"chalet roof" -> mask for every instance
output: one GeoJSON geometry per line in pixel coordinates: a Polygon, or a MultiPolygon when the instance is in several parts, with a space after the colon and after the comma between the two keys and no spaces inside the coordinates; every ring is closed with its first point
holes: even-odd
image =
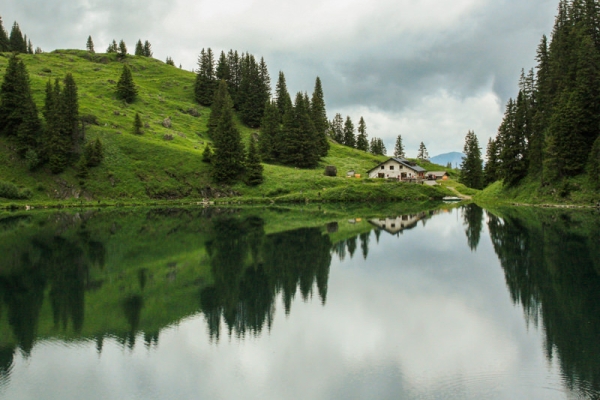
{"type": "Polygon", "coordinates": [[[392,157],[387,160],[379,164],[373,168],[366,172],[369,173],[374,170],[379,168],[381,165],[386,163],[392,160],[416,172],[426,172],[428,171],[414,163],[413,163],[408,160],[401,158],[392,157]]]}

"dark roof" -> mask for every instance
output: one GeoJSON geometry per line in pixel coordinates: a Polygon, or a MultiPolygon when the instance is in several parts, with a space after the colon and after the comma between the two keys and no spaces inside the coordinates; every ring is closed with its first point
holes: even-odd
{"type": "Polygon", "coordinates": [[[367,174],[381,166],[383,164],[391,160],[393,160],[402,165],[415,171],[416,172],[428,172],[425,169],[408,160],[401,158],[392,157],[387,160],[379,164],[373,168],[367,171],[367,174]]]}
{"type": "Polygon", "coordinates": [[[447,175],[449,174],[445,171],[429,171],[428,174],[438,176],[442,176],[447,175]]]}

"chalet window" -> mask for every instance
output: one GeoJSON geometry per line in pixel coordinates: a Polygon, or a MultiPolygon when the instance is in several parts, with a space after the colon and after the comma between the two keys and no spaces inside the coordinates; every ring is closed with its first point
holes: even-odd
{"type": "Polygon", "coordinates": [[[394,166],[390,166],[390,170],[394,170],[394,166]]]}
{"type": "Polygon", "coordinates": [[[385,168],[382,164],[381,169],[383,170],[385,168]]]}

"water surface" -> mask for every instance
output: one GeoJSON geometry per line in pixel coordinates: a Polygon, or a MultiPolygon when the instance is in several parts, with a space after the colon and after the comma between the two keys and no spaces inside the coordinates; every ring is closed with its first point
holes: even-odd
{"type": "Polygon", "coordinates": [[[159,209],[10,214],[0,217],[0,397],[11,399],[108,399],[285,398],[530,399],[597,398],[600,394],[600,218],[591,211],[576,213],[557,210],[510,209],[487,211],[471,204],[459,209],[413,211],[387,209],[379,216],[374,210],[339,213],[322,211],[159,209]]]}

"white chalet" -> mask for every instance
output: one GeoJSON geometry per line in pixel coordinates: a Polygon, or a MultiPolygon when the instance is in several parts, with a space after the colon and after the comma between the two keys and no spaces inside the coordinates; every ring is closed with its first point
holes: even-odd
{"type": "Polygon", "coordinates": [[[400,181],[409,180],[415,180],[424,179],[427,171],[413,162],[402,158],[395,158],[393,157],[375,167],[367,172],[369,178],[392,178],[400,181]]]}

